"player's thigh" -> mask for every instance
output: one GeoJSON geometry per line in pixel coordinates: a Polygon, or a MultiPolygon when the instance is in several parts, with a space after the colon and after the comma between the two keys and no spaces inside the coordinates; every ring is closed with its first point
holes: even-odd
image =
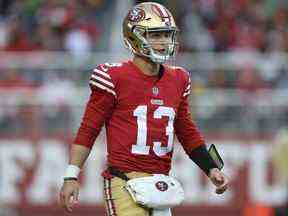
{"type": "Polygon", "coordinates": [[[145,208],[141,207],[135,203],[129,194],[124,187],[125,183],[125,181],[119,178],[115,177],[111,179],[104,179],[104,198],[106,209],[107,215],[110,216],[149,216],[149,210],[145,208]]]}

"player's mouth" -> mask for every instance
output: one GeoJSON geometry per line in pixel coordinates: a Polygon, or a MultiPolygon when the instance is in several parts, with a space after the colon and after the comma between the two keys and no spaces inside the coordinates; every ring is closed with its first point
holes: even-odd
{"type": "Polygon", "coordinates": [[[167,50],[168,49],[163,48],[161,49],[154,49],[154,51],[158,54],[166,54],[167,50]]]}

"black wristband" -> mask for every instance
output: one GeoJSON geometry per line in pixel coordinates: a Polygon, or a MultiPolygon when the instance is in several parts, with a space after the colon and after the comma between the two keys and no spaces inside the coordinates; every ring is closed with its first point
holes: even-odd
{"type": "Polygon", "coordinates": [[[204,171],[207,176],[209,176],[209,173],[212,168],[218,168],[217,164],[214,161],[209,154],[207,149],[205,145],[201,145],[192,151],[189,155],[190,159],[195,163],[204,171]]]}
{"type": "Polygon", "coordinates": [[[78,178],[74,177],[64,177],[64,181],[78,181],[78,178]]]}

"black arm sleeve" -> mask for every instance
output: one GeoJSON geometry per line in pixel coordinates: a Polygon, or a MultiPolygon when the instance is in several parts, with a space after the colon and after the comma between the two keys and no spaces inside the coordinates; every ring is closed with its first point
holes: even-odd
{"type": "Polygon", "coordinates": [[[207,149],[205,145],[201,145],[193,150],[189,155],[190,159],[195,163],[205,172],[208,177],[210,170],[210,169],[214,168],[218,168],[217,164],[214,161],[209,154],[207,149]]]}

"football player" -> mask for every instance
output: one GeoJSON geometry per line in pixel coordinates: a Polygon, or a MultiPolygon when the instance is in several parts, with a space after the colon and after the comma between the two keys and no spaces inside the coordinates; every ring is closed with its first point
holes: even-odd
{"type": "Polygon", "coordinates": [[[64,182],[60,194],[60,201],[63,207],[71,211],[74,203],[77,202],[79,190],[78,175],[103,125],[105,124],[107,140],[107,169],[103,171],[102,175],[104,179],[104,196],[108,215],[129,216],[149,216],[150,210],[137,205],[123,188],[128,179],[146,176],[153,174],[169,174],[173,149],[174,135],[176,135],[188,156],[206,173],[216,187],[216,193],[222,194],[227,188],[228,181],[226,176],[218,169],[217,165],[209,155],[204,140],[190,116],[188,101],[191,85],[189,74],[183,68],[170,66],[163,64],[168,60],[174,57],[177,49],[177,37],[178,29],[170,12],[163,6],[157,3],[147,2],[136,5],[129,11],[123,22],[123,33],[125,45],[134,53],[132,60],[118,64],[102,64],[95,68],[90,79],[91,95],[86,107],[82,122],[74,143],[71,148],[69,164],[64,177],[64,182]]]}

